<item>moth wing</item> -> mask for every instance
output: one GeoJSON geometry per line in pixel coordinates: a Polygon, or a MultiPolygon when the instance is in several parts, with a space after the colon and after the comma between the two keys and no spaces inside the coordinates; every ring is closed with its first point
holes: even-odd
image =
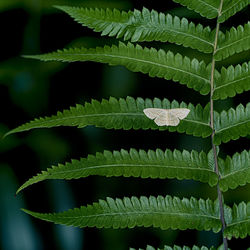
{"type": "Polygon", "coordinates": [[[158,117],[163,113],[164,113],[165,110],[164,109],[152,108],[147,108],[143,110],[144,113],[148,118],[153,119],[157,118],[158,117]]]}
{"type": "Polygon", "coordinates": [[[158,126],[167,126],[168,124],[168,114],[167,110],[163,109],[161,113],[158,115],[154,121],[158,126]]]}
{"type": "Polygon", "coordinates": [[[169,109],[170,114],[177,117],[181,120],[185,118],[186,118],[190,111],[189,109],[185,108],[178,108],[174,109],[169,109]]]}
{"type": "Polygon", "coordinates": [[[154,122],[159,126],[177,126],[182,119],[183,119],[189,114],[190,110],[185,108],[168,109],[148,108],[143,110],[144,114],[149,118],[153,120],[154,118],[154,122]]]}
{"type": "Polygon", "coordinates": [[[179,116],[176,116],[173,112],[172,114],[171,110],[167,110],[167,114],[166,118],[167,116],[167,121],[166,125],[169,126],[176,126],[178,125],[180,121],[178,117],[179,116]]]}

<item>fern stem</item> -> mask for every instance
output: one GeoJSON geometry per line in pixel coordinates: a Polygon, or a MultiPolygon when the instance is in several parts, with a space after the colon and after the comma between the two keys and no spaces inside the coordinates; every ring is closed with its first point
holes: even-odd
{"type": "MultiPolygon", "coordinates": [[[[215,62],[215,56],[214,58],[217,49],[218,37],[220,26],[220,22],[219,24],[218,20],[221,15],[222,8],[223,4],[223,0],[221,0],[220,5],[218,12],[218,17],[217,21],[215,37],[213,54],[212,58],[211,71],[211,77],[210,84],[211,88],[210,91],[210,126],[212,129],[211,141],[214,158],[215,168],[214,170],[220,180],[220,175],[219,171],[218,164],[217,152],[216,147],[213,141],[214,141],[215,130],[214,129],[214,105],[213,101],[214,83],[215,62]]],[[[220,214],[220,218],[222,225],[222,234],[223,234],[226,227],[226,224],[224,214],[223,196],[219,186],[219,184],[217,184],[217,193],[219,202],[220,214]]],[[[228,239],[223,236],[223,240],[224,248],[226,250],[228,250],[228,244],[227,240],[228,239]]]]}

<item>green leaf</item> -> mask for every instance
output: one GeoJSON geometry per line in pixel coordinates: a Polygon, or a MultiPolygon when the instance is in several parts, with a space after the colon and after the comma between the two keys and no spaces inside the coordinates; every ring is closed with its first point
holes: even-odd
{"type": "Polygon", "coordinates": [[[216,18],[218,16],[218,12],[220,4],[220,0],[172,0],[175,2],[179,3],[184,6],[185,6],[189,9],[193,10],[198,13],[202,16],[207,18],[210,19],[216,18]]]}
{"type": "MultiPolygon", "coordinates": [[[[167,246],[162,247],[164,248],[155,248],[149,245],[148,244],[145,250],[216,250],[215,249],[214,247],[208,248],[204,246],[200,247],[194,245],[193,247],[184,246],[182,247],[175,245],[173,247],[167,246]]],[[[135,248],[130,248],[130,250],[136,250],[135,248]]],[[[137,250],[143,250],[145,249],[140,248],[137,250]]]]}
{"type": "Polygon", "coordinates": [[[224,99],[228,97],[233,97],[237,94],[250,90],[250,60],[248,63],[244,63],[241,65],[237,65],[236,67],[230,66],[227,68],[222,67],[221,71],[221,75],[215,79],[215,86],[214,90],[213,99],[217,100],[218,99],[224,99]]]}
{"type": "Polygon", "coordinates": [[[218,17],[218,21],[220,23],[222,23],[235,14],[240,11],[249,4],[250,4],[250,0],[233,0],[235,1],[229,0],[225,0],[223,1],[222,10],[220,15],[219,18],[218,15],[221,0],[172,0],[175,2],[179,3],[196,12],[200,14],[200,15],[209,19],[217,18],[218,17]]]}
{"type": "Polygon", "coordinates": [[[241,137],[244,137],[250,134],[250,104],[249,102],[245,108],[242,104],[241,104],[237,106],[235,110],[231,108],[227,111],[222,111],[219,115],[216,111],[215,114],[214,123],[215,125],[215,131],[214,142],[216,145],[220,145],[222,141],[223,142],[225,143],[231,140],[236,140],[241,137]]]}
{"type": "Polygon", "coordinates": [[[218,167],[220,167],[221,178],[219,182],[220,187],[222,191],[226,192],[229,188],[234,189],[239,186],[243,186],[248,183],[250,183],[250,151],[248,151],[244,150],[243,152],[239,154],[239,153],[234,154],[232,158],[228,156],[227,157],[225,161],[218,164],[222,164],[218,167]]]}
{"type": "Polygon", "coordinates": [[[241,24],[236,28],[232,27],[229,32],[228,30],[225,35],[220,35],[220,37],[218,41],[218,45],[214,58],[218,61],[222,60],[237,53],[248,50],[250,49],[250,22],[249,22],[244,25],[244,28],[241,24]]]}
{"type": "Polygon", "coordinates": [[[224,0],[221,14],[218,19],[218,22],[221,23],[225,21],[229,18],[235,14],[240,11],[248,5],[250,4],[250,0],[233,0],[235,1],[229,0],[224,0]]]}
{"type": "Polygon", "coordinates": [[[206,53],[212,53],[213,49],[214,34],[211,34],[211,29],[208,27],[204,28],[201,24],[196,25],[184,18],[180,19],[178,16],[173,17],[169,14],[159,13],[155,10],[149,11],[146,7],[141,11],[137,10],[126,12],[117,10],[103,9],[82,8],[65,6],[57,6],[57,8],[69,14],[73,19],[81,24],[90,28],[97,32],[102,32],[102,35],[116,36],[116,38],[124,37],[124,40],[131,40],[132,42],[153,41],[170,42],[185,46],[186,47],[190,47],[206,53]]]}
{"type": "Polygon", "coordinates": [[[78,105],[62,112],[59,112],[54,116],[37,119],[16,128],[7,133],[5,136],[15,133],[37,128],[48,128],[60,126],[71,126],[84,127],[89,125],[93,125],[97,127],[103,127],[109,129],[122,129],[126,130],[133,129],[137,130],[139,129],[168,130],[172,132],[176,131],[183,133],[191,134],[195,136],[208,137],[211,133],[211,129],[209,125],[209,108],[208,104],[204,109],[199,105],[195,107],[191,104],[186,105],[183,101],[180,105],[177,101],[170,102],[166,99],[161,100],[157,98],[153,100],[139,98],[135,99],[131,97],[116,99],[112,97],[109,100],[103,99],[101,103],[93,99],[91,103],[85,103],[85,105],[78,105]],[[172,108],[186,108],[190,109],[190,112],[186,118],[180,121],[179,126],[165,126],[159,127],[151,120],[144,115],[143,110],[146,108],[163,108],[167,109],[172,108]]]}
{"type": "Polygon", "coordinates": [[[185,150],[181,152],[177,150],[172,151],[168,150],[164,152],[158,148],[156,151],[149,150],[148,152],[141,150],[130,149],[129,152],[125,150],[111,152],[109,151],[104,151],[104,153],[97,153],[96,156],[90,155],[86,158],[82,158],[79,160],[72,160],[72,162],[64,165],[60,164],[56,167],[55,166],[30,179],[26,182],[18,189],[17,193],[23,189],[35,183],[48,179],[77,179],[93,175],[97,175],[109,177],[116,176],[132,177],[151,178],[170,178],[187,179],[191,179],[203,182],[208,183],[212,186],[216,185],[218,181],[218,177],[214,172],[212,167],[209,166],[207,157],[204,152],[199,153],[195,151],[189,152],[185,150]]]}
{"type": "Polygon", "coordinates": [[[185,84],[190,88],[194,89],[202,94],[208,94],[210,91],[210,72],[211,66],[207,66],[203,61],[200,62],[195,59],[191,60],[187,57],[183,57],[179,54],[174,55],[170,50],[166,53],[163,49],[157,50],[153,48],[143,48],[138,45],[134,46],[133,44],[129,43],[126,45],[120,42],[118,46],[113,45],[112,47],[106,46],[104,48],[98,47],[95,49],[78,48],[72,49],[63,49],[65,50],[42,55],[28,56],[25,57],[47,61],[61,61],[65,62],[86,61],[92,61],[104,63],[108,63],[110,65],[122,65],[134,72],[141,72],[152,77],[157,77],[180,82],[181,84],[185,84]]]}
{"type": "MultiPolygon", "coordinates": [[[[209,166],[213,169],[215,169],[215,162],[213,149],[210,149],[210,150],[207,155],[208,163],[209,166]]],[[[220,148],[219,150],[219,146],[216,146],[216,153],[217,157],[219,153],[220,148]]]]}
{"type": "Polygon", "coordinates": [[[246,203],[243,202],[238,205],[239,206],[235,205],[233,207],[232,214],[232,218],[229,219],[231,220],[226,221],[227,225],[226,230],[225,228],[224,234],[229,240],[233,237],[238,238],[245,238],[250,235],[250,202],[246,203]]]}
{"type": "Polygon", "coordinates": [[[198,200],[192,197],[189,201],[187,198],[180,199],[176,197],[173,198],[169,196],[164,197],[162,196],[155,197],[151,196],[148,198],[143,196],[139,198],[135,197],[129,198],[118,199],[107,198],[107,201],[101,200],[97,203],[83,207],[77,208],[60,213],[44,214],[25,210],[23,211],[37,218],[59,224],[68,225],[82,228],[83,227],[112,228],[116,229],[121,228],[148,227],[158,227],[162,229],[177,229],[184,230],[188,229],[207,230],[212,230],[217,233],[221,228],[221,223],[219,217],[219,212],[212,201],[208,199],[206,201],[202,199],[198,200]]]}

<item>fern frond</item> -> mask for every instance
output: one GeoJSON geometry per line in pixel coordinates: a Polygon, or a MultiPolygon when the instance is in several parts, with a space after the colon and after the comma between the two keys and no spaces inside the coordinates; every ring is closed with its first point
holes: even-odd
{"type": "MultiPolygon", "coordinates": [[[[218,22],[221,23],[225,21],[229,18],[235,14],[240,11],[248,5],[250,4],[250,0],[233,0],[235,1],[229,0],[225,0],[223,3],[222,11],[221,14],[218,19],[218,22]]],[[[217,2],[219,2],[218,0],[217,2]]]]}
{"type": "Polygon", "coordinates": [[[149,150],[148,152],[141,150],[130,149],[129,152],[125,150],[111,152],[105,150],[103,154],[97,152],[96,156],[90,155],[86,158],[82,158],[79,160],[72,160],[72,162],[64,165],[61,164],[56,167],[55,166],[30,179],[26,182],[18,189],[17,193],[23,189],[35,183],[48,179],[76,179],[86,177],[92,175],[97,175],[109,177],[116,176],[150,178],[167,178],[190,179],[208,183],[212,186],[216,185],[218,181],[218,177],[214,172],[212,167],[208,164],[207,155],[203,152],[199,153],[195,151],[189,152],[185,150],[181,152],[177,150],[172,151],[168,150],[164,152],[158,148],[156,151],[149,150]]]}
{"type": "Polygon", "coordinates": [[[103,127],[109,129],[123,129],[127,130],[132,129],[157,129],[162,130],[177,131],[181,133],[186,132],[187,134],[191,134],[195,136],[208,137],[211,133],[211,129],[209,125],[209,106],[207,106],[203,109],[200,105],[194,106],[191,104],[186,105],[183,101],[180,105],[177,101],[170,102],[166,99],[161,100],[157,98],[153,100],[139,98],[135,99],[131,97],[117,99],[111,97],[109,100],[103,99],[101,103],[93,99],[91,103],[85,103],[85,105],[78,105],[62,112],[59,112],[54,116],[37,119],[16,128],[7,133],[6,136],[14,133],[21,132],[36,128],[48,128],[60,126],[71,126],[84,127],[89,125],[93,125],[97,127],[103,127]],[[174,127],[168,126],[159,127],[151,120],[146,117],[142,111],[146,108],[186,108],[190,109],[189,115],[184,119],[180,121],[179,125],[174,127]]]}
{"type": "Polygon", "coordinates": [[[141,11],[137,10],[126,12],[117,10],[103,9],[82,8],[65,6],[57,6],[57,8],[69,14],[73,19],[81,24],[90,28],[97,32],[102,32],[101,35],[116,36],[116,38],[124,37],[124,40],[131,40],[132,42],[153,41],[170,42],[187,47],[190,47],[206,53],[211,53],[213,49],[214,34],[211,34],[211,29],[208,27],[204,28],[200,23],[196,26],[185,18],[173,17],[169,14],[159,13],[155,10],[149,11],[146,7],[141,11]]]}
{"type": "Polygon", "coordinates": [[[129,43],[126,45],[120,42],[118,46],[113,45],[112,47],[106,46],[104,48],[98,47],[95,49],[88,49],[84,48],[78,49],[63,49],[65,50],[42,55],[31,56],[27,56],[28,58],[39,59],[45,61],[61,61],[65,62],[86,61],[92,61],[96,62],[107,63],[110,65],[122,65],[134,72],[141,72],[152,77],[157,77],[180,82],[181,84],[185,84],[190,88],[194,89],[202,94],[208,94],[210,90],[210,66],[208,66],[202,61],[200,62],[195,59],[191,60],[187,57],[183,57],[179,54],[174,55],[170,50],[167,54],[164,50],[157,50],[153,48],[143,48],[138,45],[134,46],[133,44],[129,43]]]}
{"type": "Polygon", "coordinates": [[[221,228],[221,223],[219,217],[219,212],[212,201],[208,199],[206,201],[202,199],[198,200],[192,197],[189,201],[187,198],[180,199],[176,197],[173,198],[169,196],[164,197],[162,196],[155,197],[151,196],[148,198],[143,196],[139,198],[135,197],[129,198],[118,199],[107,198],[107,201],[99,200],[99,202],[92,205],[84,206],[70,210],[61,213],[45,214],[25,210],[23,211],[37,218],[58,224],[69,225],[82,228],[83,227],[112,228],[118,229],[118,228],[151,227],[158,227],[162,229],[178,229],[183,230],[187,229],[212,230],[217,233],[221,228]]]}
{"type": "Polygon", "coordinates": [[[235,110],[231,108],[227,111],[223,111],[219,114],[215,112],[215,120],[214,118],[215,129],[214,144],[219,145],[223,142],[225,143],[231,140],[235,140],[241,137],[242,137],[246,136],[250,134],[250,103],[248,103],[245,108],[242,104],[241,104],[237,106],[235,110]]]}
{"type": "MultiPolygon", "coordinates": [[[[200,15],[209,19],[217,18],[220,4],[220,0],[172,0],[175,2],[179,3],[196,12],[200,14],[200,15]]],[[[225,0],[223,3],[221,14],[218,19],[218,22],[221,23],[225,21],[236,13],[240,11],[249,4],[250,4],[250,0],[233,0],[235,1],[229,0],[225,0]]]]}
{"type": "MultiPolygon", "coordinates": [[[[173,247],[167,246],[162,247],[164,248],[155,248],[149,245],[148,244],[145,250],[217,250],[214,247],[208,248],[204,246],[200,247],[194,245],[193,247],[184,246],[182,247],[175,245],[173,247]]],[[[131,248],[128,250],[136,250],[135,248],[131,248]]],[[[137,250],[143,250],[145,249],[140,248],[137,250]]]]}
{"type": "Polygon", "coordinates": [[[181,4],[181,5],[185,6],[189,9],[193,10],[198,13],[202,16],[207,18],[210,19],[216,18],[218,15],[218,11],[220,2],[217,0],[197,0],[173,0],[173,1],[181,4]]]}
{"type": "Polygon", "coordinates": [[[231,219],[225,222],[227,222],[227,226],[224,232],[224,234],[229,240],[233,237],[238,238],[245,238],[250,235],[250,202],[246,203],[243,202],[238,205],[234,205],[232,211],[232,218],[229,218],[231,219]]]}
{"type": "Polygon", "coordinates": [[[250,22],[249,22],[244,25],[244,28],[241,24],[236,28],[232,27],[230,30],[226,32],[225,37],[221,35],[221,39],[218,40],[218,47],[214,56],[215,60],[219,61],[224,59],[235,54],[235,53],[239,53],[250,49],[250,22]]]}
{"type": "Polygon", "coordinates": [[[234,154],[232,158],[228,156],[227,157],[222,166],[220,166],[221,179],[220,179],[219,183],[221,190],[225,192],[229,188],[234,189],[239,186],[243,186],[248,183],[250,183],[250,151],[248,151],[244,150],[243,152],[239,154],[239,153],[234,154]]]}
{"type": "Polygon", "coordinates": [[[215,79],[215,86],[213,95],[213,99],[217,100],[218,99],[224,99],[228,97],[232,97],[243,92],[243,91],[247,91],[250,90],[250,60],[248,63],[244,63],[241,65],[237,65],[236,67],[230,66],[227,68],[222,67],[221,71],[221,75],[215,79]]]}

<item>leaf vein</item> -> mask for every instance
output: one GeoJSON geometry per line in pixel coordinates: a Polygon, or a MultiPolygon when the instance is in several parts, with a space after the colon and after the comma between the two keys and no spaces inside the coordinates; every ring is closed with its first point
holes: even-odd
{"type": "Polygon", "coordinates": [[[216,134],[217,134],[223,131],[237,126],[250,122],[250,118],[249,120],[246,120],[242,122],[235,124],[231,126],[227,126],[221,129],[217,130],[216,129],[216,134]]]}
{"type": "Polygon", "coordinates": [[[208,83],[209,83],[209,81],[208,79],[192,73],[191,72],[182,70],[178,68],[165,65],[150,61],[140,59],[131,57],[124,56],[120,56],[107,54],[96,54],[98,53],[91,54],[87,53],[89,54],[73,53],[75,54],[69,53],[64,53],[64,55],[72,56],[76,55],[83,56],[100,56],[117,58],[124,59],[128,59],[128,60],[140,62],[150,64],[161,67],[166,68],[172,69],[180,72],[188,74],[201,79],[208,83]]]}
{"type": "Polygon", "coordinates": [[[218,220],[219,218],[215,216],[208,215],[194,214],[187,213],[165,212],[160,212],[152,211],[146,212],[142,211],[128,212],[127,211],[123,213],[119,212],[114,213],[101,213],[93,215],[89,215],[69,216],[64,216],[66,217],[60,216],[60,218],[74,219],[83,218],[91,218],[103,216],[107,216],[107,217],[119,215],[121,216],[130,215],[135,215],[148,214],[153,215],[151,214],[162,215],[180,215],[185,217],[190,216],[194,217],[193,216],[200,218],[198,217],[202,217],[214,219],[218,220]]]}
{"type": "Polygon", "coordinates": [[[237,82],[248,79],[249,77],[250,79],[250,75],[248,76],[247,76],[243,78],[237,79],[238,80],[231,81],[226,84],[216,87],[215,86],[215,90],[217,90],[226,86],[237,83],[237,82]]]}
{"type": "Polygon", "coordinates": [[[248,36],[244,36],[244,37],[231,43],[224,46],[222,46],[215,51],[217,52],[226,48],[233,45],[234,44],[239,42],[243,40],[247,40],[250,36],[249,34],[248,36]]]}
{"type": "MultiPolygon", "coordinates": [[[[185,169],[206,171],[214,173],[213,170],[202,168],[186,167],[178,166],[166,165],[148,164],[119,164],[113,163],[115,164],[98,165],[89,167],[83,167],[79,169],[74,169],[70,170],[60,171],[55,172],[56,175],[57,174],[61,174],[71,172],[79,172],[83,170],[96,169],[100,168],[113,167],[111,166],[124,167],[130,166],[139,167],[145,167],[145,166],[149,167],[166,168],[181,169],[185,169]]],[[[48,172],[47,175],[54,174],[54,173],[52,173],[48,172]]]]}

